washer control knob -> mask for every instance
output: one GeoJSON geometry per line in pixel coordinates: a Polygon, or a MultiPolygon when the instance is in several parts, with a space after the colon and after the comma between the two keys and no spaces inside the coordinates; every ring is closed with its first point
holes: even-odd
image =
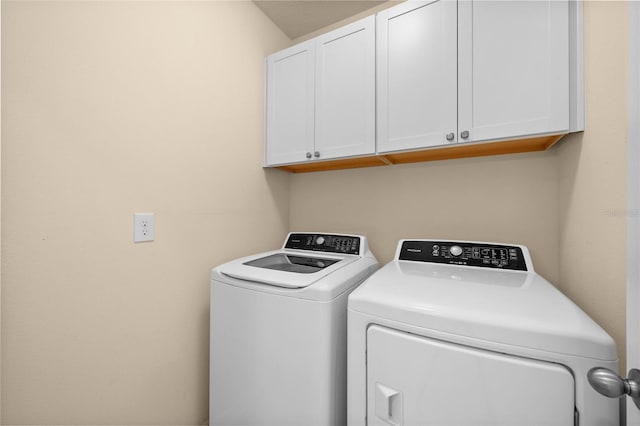
{"type": "Polygon", "coordinates": [[[460,246],[456,245],[450,247],[449,251],[451,255],[456,257],[461,255],[463,251],[463,250],[460,246]]]}
{"type": "Polygon", "coordinates": [[[320,245],[324,244],[325,240],[326,239],[322,236],[318,236],[316,240],[316,244],[320,245]]]}

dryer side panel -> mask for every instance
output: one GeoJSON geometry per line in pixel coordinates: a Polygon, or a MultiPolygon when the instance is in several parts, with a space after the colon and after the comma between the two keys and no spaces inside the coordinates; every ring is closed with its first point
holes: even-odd
{"type": "Polygon", "coordinates": [[[543,426],[570,426],[574,425],[575,389],[573,376],[568,369],[561,365],[477,349],[418,336],[374,325],[369,327],[367,334],[367,425],[406,425],[543,426]]]}

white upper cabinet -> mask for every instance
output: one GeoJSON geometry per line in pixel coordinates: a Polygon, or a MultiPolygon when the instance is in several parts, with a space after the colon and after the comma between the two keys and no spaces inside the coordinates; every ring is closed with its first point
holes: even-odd
{"type": "Polygon", "coordinates": [[[314,157],[318,153],[320,159],[343,157],[375,153],[375,20],[373,16],[319,37],[316,41],[316,132],[314,157]]]}
{"type": "Polygon", "coordinates": [[[372,16],[267,57],[267,104],[266,165],[274,165],[337,158],[375,153],[375,20],[372,16]]]}
{"type": "Polygon", "coordinates": [[[460,0],[458,4],[458,142],[492,140],[548,133],[565,133],[569,131],[569,2],[553,0],[517,1],[460,0]]]}
{"type": "Polygon", "coordinates": [[[266,165],[290,163],[298,161],[314,148],[314,90],[315,78],[314,71],[315,51],[313,42],[306,42],[279,52],[268,57],[266,61],[267,72],[266,131],[266,165]]]}
{"type": "Polygon", "coordinates": [[[440,0],[431,2],[407,2],[381,12],[377,16],[377,116],[378,152],[421,148],[447,144],[447,134],[453,143],[457,132],[457,2],[440,0]]]}
{"type": "Polygon", "coordinates": [[[488,141],[533,137],[538,135],[568,133],[570,129],[570,26],[568,1],[546,0],[525,1],[505,0],[440,0],[436,1],[410,1],[378,14],[377,65],[378,76],[377,95],[378,153],[442,146],[454,143],[488,141]]]}
{"type": "Polygon", "coordinates": [[[290,171],[306,171],[521,152],[547,149],[567,133],[584,130],[582,35],[582,4],[580,0],[409,0],[371,16],[267,57],[266,129],[265,160],[267,166],[279,166],[290,171]]]}

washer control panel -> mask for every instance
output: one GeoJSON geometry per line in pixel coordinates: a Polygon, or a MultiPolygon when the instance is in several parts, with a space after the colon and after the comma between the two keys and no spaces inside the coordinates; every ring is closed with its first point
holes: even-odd
{"type": "Polygon", "coordinates": [[[360,248],[361,244],[360,237],[353,236],[322,234],[291,233],[285,244],[285,248],[292,249],[316,251],[337,253],[344,254],[360,254],[360,248]]]}
{"type": "Polygon", "coordinates": [[[492,268],[527,271],[525,259],[521,248],[517,246],[511,246],[470,242],[442,241],[410,240],[402,241],[398,258],[400,260],[406,260],[424,262],[492,268]]]}

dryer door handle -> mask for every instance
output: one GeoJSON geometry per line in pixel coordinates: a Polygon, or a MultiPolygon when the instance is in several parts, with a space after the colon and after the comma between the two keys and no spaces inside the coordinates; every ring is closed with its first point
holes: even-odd
{"type": "Polygon", "coordinates": [[[631,396],[636,406],[640,409],[640,370],[636,369],[629,370],[628,379],[623,379],[613,371],[606,368],[597,367],[591,369],[587,374],[588,381],[595,390],[606,397],[613,398],[619,398],[625,395],[631,396]]]}
{"type": "Polygon", "coordinates": [[[394,426],[399,426],[403,425],[403,418],[402,414],[403,410],[402,403],[402,394],[401,392],[388,387],[380,383],[376,383],[375,388],[375,413],[377,417],[394,426]]]}

